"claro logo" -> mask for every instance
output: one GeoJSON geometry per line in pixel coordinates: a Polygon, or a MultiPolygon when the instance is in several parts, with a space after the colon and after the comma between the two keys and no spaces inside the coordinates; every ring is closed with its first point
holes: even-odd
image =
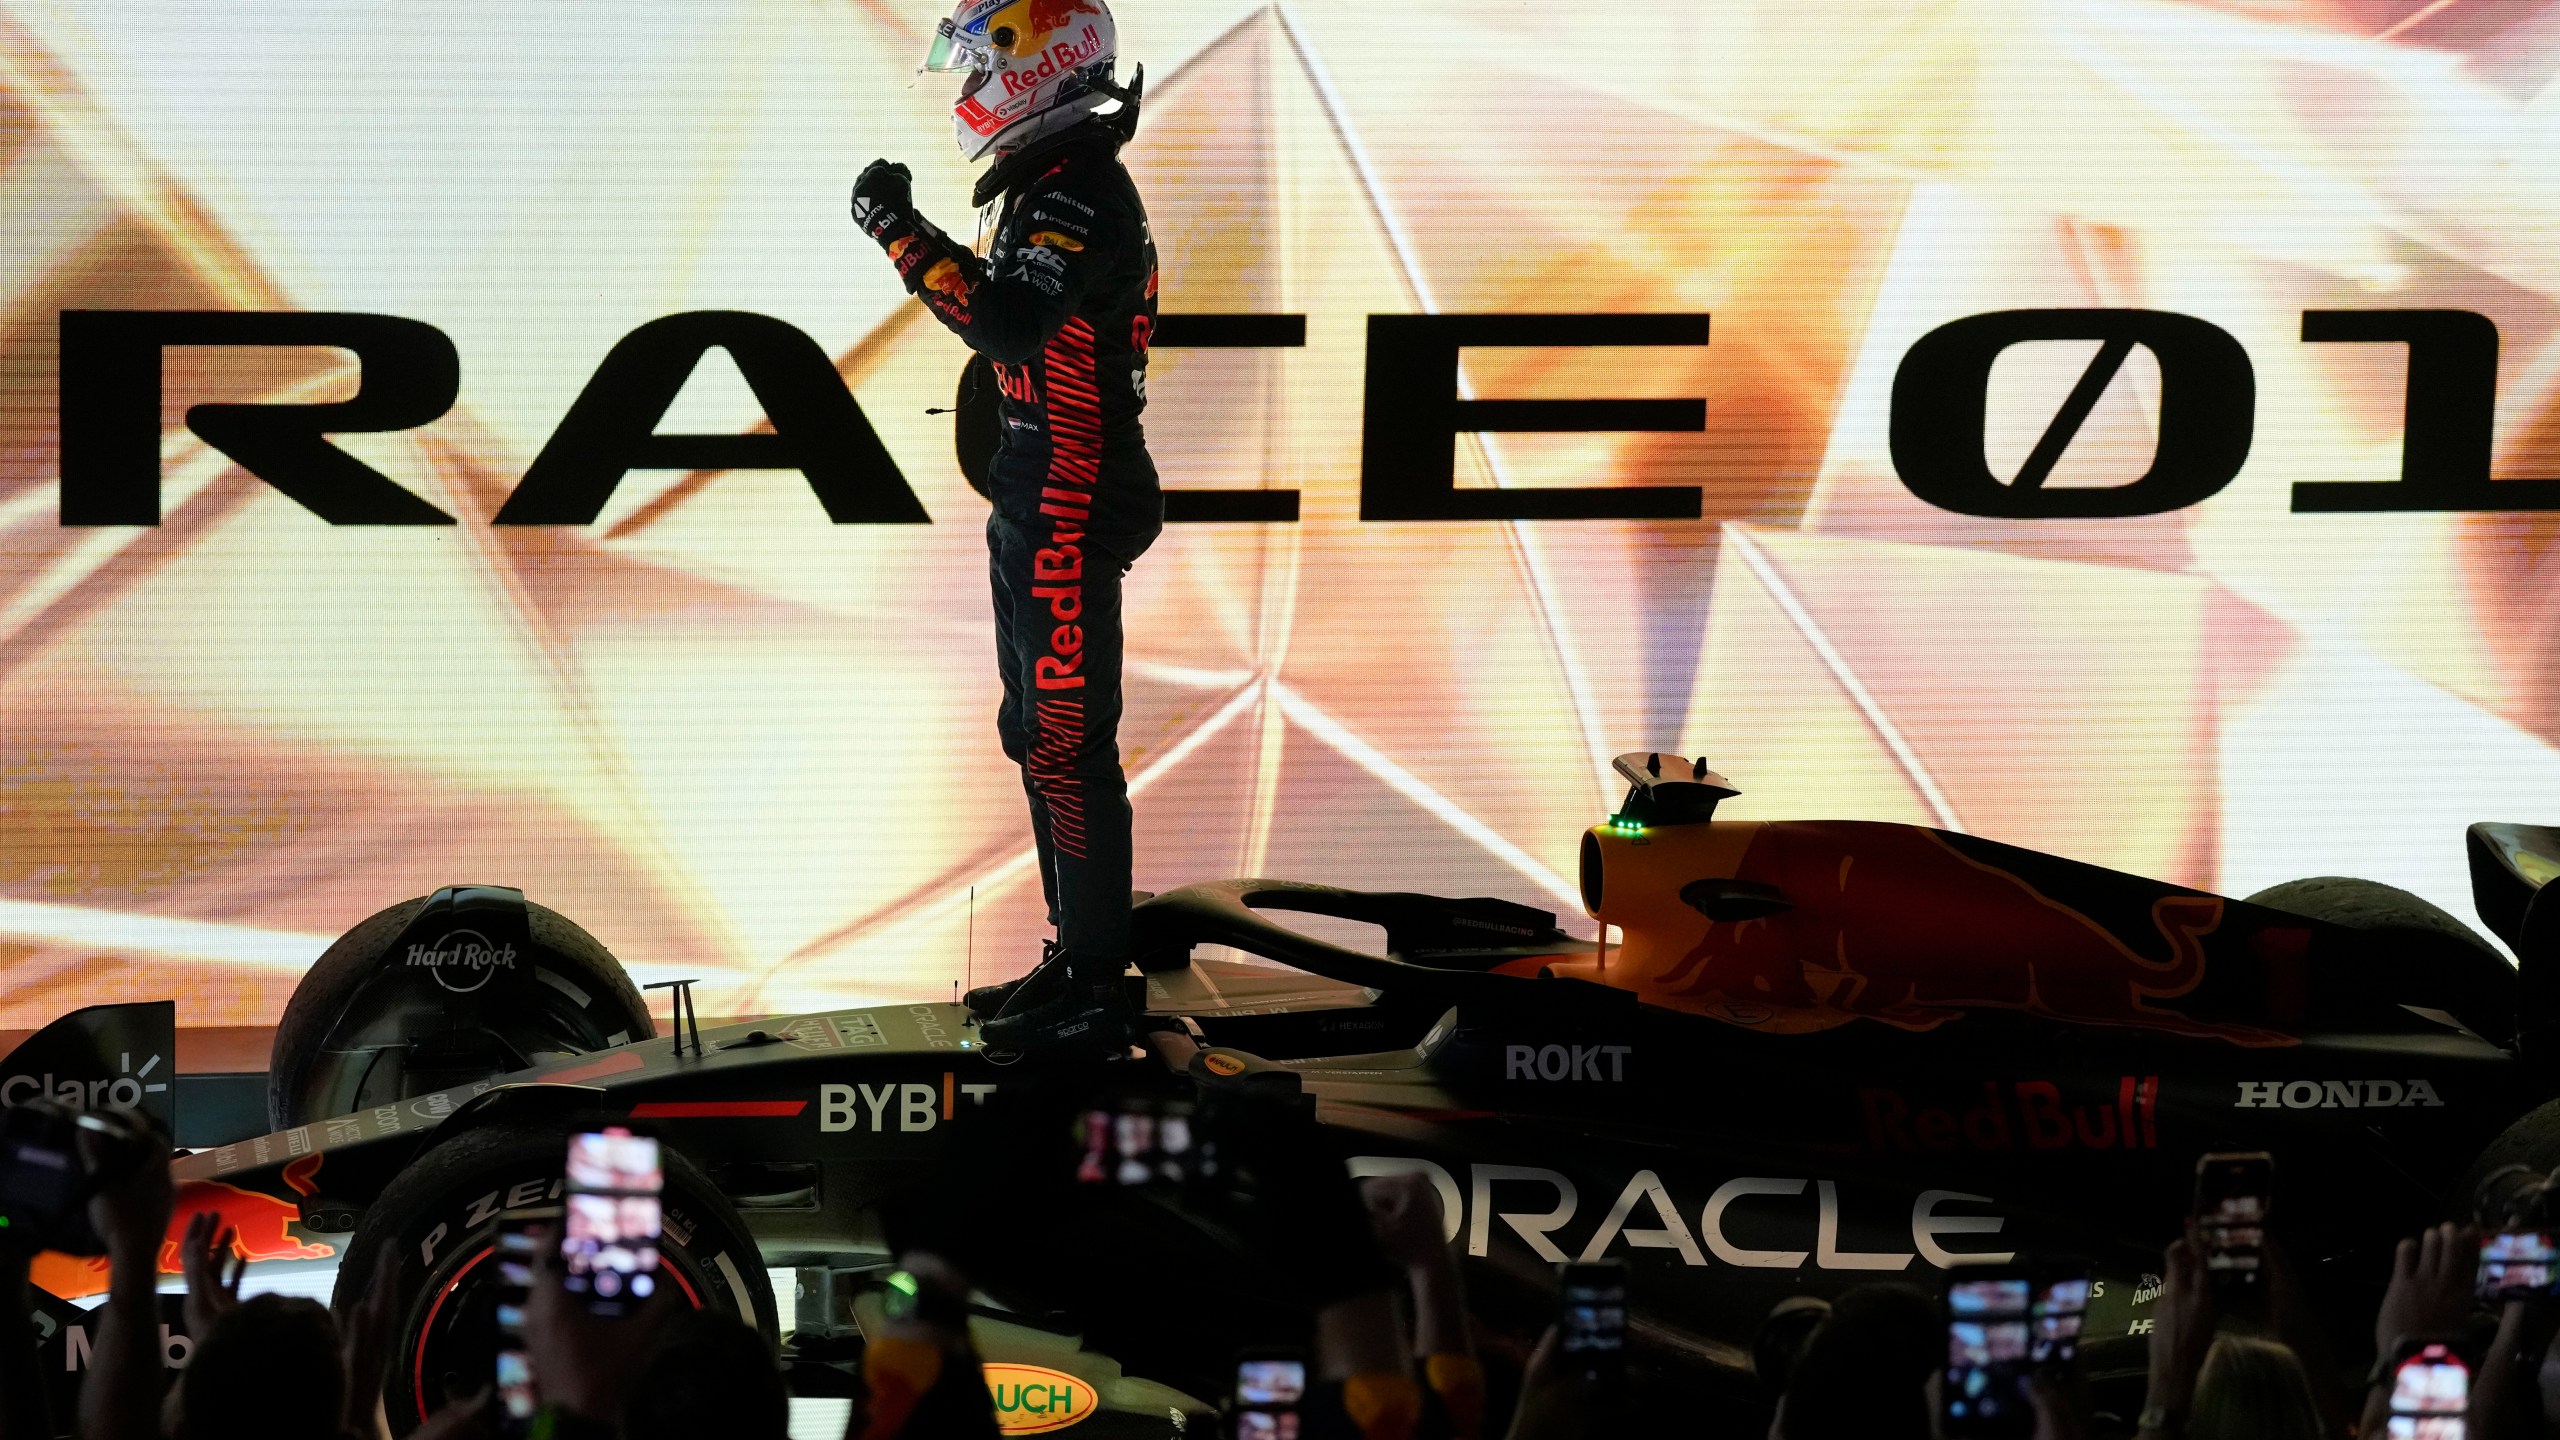
{"type": "Polygon", "coordinates": [[[1542,1261],[1599,1261],[1616,1248],[1673,1250],[1688,1267],[1717,1263],[1747,1268],[1901,1272],[1919,1258],[1938,1268],[2009,1261],[2014,1252],[1949,1250],[1942,1237],[1997,1235],[2006,1224],[2000,1215],[1941,1213],[1945,1208],[1990,1206],[1991,1198],[1949,1190],[1921,1191],[1908,1211],[1907,1230],[1901,1217],[1859,1226],[1870,1237],[1879,1229],[1907,1234],[1909,1250],[1855,1251],[1842,1247],[1843,1207],[1836,1182],[1792,1177],[1739,1177],[1722,1182],[1695,1211],[1684,1209],[1654,1170],[1639,1170],[1620,1187],[1601,1219],[1576,1248],[1568,1239],[1582,1210],[1580,1189],[1572,1177],[1542,1167],[1472,1164],[1464,1188],[1449,1168],[1413,1157],[1358,1156],[1346,1162],[1354,1177],[1421,1173],[1438,1190],[1451,1241],[1464,1234],[1468,1255],[1486,1256],[1494,1240],[1496,1220],[1542,1261]],[[1810,1221],[1812,1249],[1776,1248],[1778,1235],[1800,1233],[1810,1221]],[[1757,1243],[1742,1243],[1733,1232],[1746,1227],[1757,1243]]]}
{"type": "Polygon", "coordinates": [[[12,1107],[32,1099],[47,1098],[76,1109],[111,1108],[131,1111],[141,1106],[143,1094],[164,1092],[169,1088],[165,1080],[153,1081],[148,1078],[162,1063],[161,1055],[147,1055],[139,1069],[134,1069],[130,1052],[119,1056],[123,1073],[111,1078],[59,1077],[49,1071],[41,1075],[17,1074],[0,1079],[0,1106],[12,1107]]]}
{"type": "Polygon", "coordinates": [[[449,932],[431,945],[411,944],[404,959],[407,966],[428,968],[440,986],[454,993],[471,993],[483,987],[497,968],[513,969],[519,955],[513,944],[493,943],[476,931],[460,930],[449,932]]]}

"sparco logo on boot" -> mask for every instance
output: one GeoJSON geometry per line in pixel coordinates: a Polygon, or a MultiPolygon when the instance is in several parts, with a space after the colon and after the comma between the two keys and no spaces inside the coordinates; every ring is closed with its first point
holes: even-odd
{"type": "Polygon", "coordinates": [[[498,968],[513,969],[519,954],[513,944],[494,944],[476,931],[460,930],[448,932],[432,945],[410,944],[405,959],[406,966],[428,968],[441,987],[456,993],[470,993],[483,987],[498,968]]]}

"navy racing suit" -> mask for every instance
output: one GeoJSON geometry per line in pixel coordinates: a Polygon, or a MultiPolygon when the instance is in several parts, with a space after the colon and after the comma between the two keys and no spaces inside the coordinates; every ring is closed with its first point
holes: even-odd
{"type": "Polygon", "coordinates": [[[987,478],[993,509],[987,528],[1002,700],[997,724],[1004,752],[1022,768],[1049,913],[1063,953],[1118,964],[1129,954],[1132,818],[1116,738],[1122,707],[1122,577],[1162,529],[1162,495],[1142,431],[1147,353],[1157,311],[1157,258],[1141,199],[1117,156],[1119,136],[1092,123],[1050,145],[1002,159],[979,186],[981,204],[1001,192],[1005,202],[984,261],[907,207],[879,206],[863,220],[906,284],[936,318],[994,365],[1002,435],[987,478]]]}

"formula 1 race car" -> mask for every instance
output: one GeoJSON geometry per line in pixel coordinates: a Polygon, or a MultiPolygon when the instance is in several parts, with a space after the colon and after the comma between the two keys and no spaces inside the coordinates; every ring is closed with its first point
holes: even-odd
{"type": "MultiPolygon", "coordinates": [[[[2098,1277],[2083,1354],[2097,1376],[2138,1374],[2160,1250],[2186,1215],[2200,1153],[2266,1149],[2279,1166],[2277,1222],[2306,1285],[2369,1317],[2396,1239],[2469,1204],[2479,1176],[2503,1164],[2560,1165],[2560,872],[2560,829],[2480,824],[2469,833],[2477,910],[2520,967],[2448,914],[2373,882],[2314,879],[2239,901],[1958,834],[1895,823],[1715,820],[1734,787],[1699,760],[1622,756],[1627,802],[1582,840],[1580,888],[1602,941],[1571,938],[1550,913],[1511,903],[1242,879],[1192,886],[1148,899],[1137,912],[1149,1045],[1116,1062],[1202,1094],[1252,1087],[1302,1094],[1352,1173],[1427,1176],[1486,1323],[1532,1335],[1548,1315],[1554,1263],[1614,1255],[1630,1262],[1635,1359],[1654,1375],[1732,1376],[1775,1301],[1888,1279],[1934,1288],[1948,1267],[2007,1255],[2086,1257],[2098,1277]],[[1295,913],[1381,926],[1383,953],[1354,951],[1281,923],[1295,913]]],[[[492,1238],[499,1213],[559,1195],[565,1123],[603,1115],[652,1126],[669,1147],[665,1265],[687,1296],[790,1338],[797,1379],[858,1352],[869,1289],[886,1270],[881,1206],[920,1166],[996,1139],[999,1103],[1065,1072],[984,1049],[958,1005],[891,1005],[660,1035],[611,956],[581,929],[499,887],[454,887],[382,912],[350,931],[310,972],[277,1033],[269,1134],[179,1159],[180,1215],[220,1209],[259,1262],[340,1265],[337,1303],[382,1283],[403,1297],[387,1411],[401,1431],[490,1373],[492,1238]],[[796,1276],[788,1324],[767,1270],[796,1276]]],[[[1007,1427],[1173,1435],[1201,1418],[1238,1343],[1287,1331],[1243,1248],[1155,1215],[1089,1248],[1053,1237],[1044,1260],[990,1276],[978,1330],[993,1375],[1051,1377],[1015,1393],[1007,1427]]],[[[103,1286],[102,1263],[53,1258],[37,1274],[56,1294],[103,1286]]]]}

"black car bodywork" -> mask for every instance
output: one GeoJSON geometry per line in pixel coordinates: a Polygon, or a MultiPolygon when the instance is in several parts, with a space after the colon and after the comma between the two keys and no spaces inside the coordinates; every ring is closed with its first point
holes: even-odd
{"type": "MultiPolygon", "coordinates": [[[[1666,1367],[1741,1368],[1758,1324],[1780,1298],[1890,1279],[1934,1289],[1948,1267],[1985,1256],[2078,1255],[2096,1266],[2089,1360],[2100,1373],[2138,1371],[2161,1248],[2186,1214],[2196,1157],[2220,1149],[2275,1153],[2280,1233],[2307,1286],[2342,1302],[2378,1290],[2395,1240],[2463,1205],[2486,1150],[2551,1166],[2526,1116],[2553,1095],[2548,992],[2560,950],[2555,831],[2482,825],[2471,836],[2481,914],[2523,959],[2521,973],[2384,930],[2362,930],[1921,827],[1716,821],[1721,780],[1656,760],[1619,815],[1586,840],[1583,887],[1610,945],[1573,939],[1547,913],[1512,904],[1246,880],[1187,887],[1140,908],[1152,1056],[1185,1085],[1299,1088],[1354,1173],[1420,1172],[1436,1189],[1482,1305],[1533,1330],[1554,1262],[1611,1255],[1630,1261],[1637,1345],[1666,1367]],[[1281,923],[1292,911],[1381,926],[1379,954],[1337,946],[1281,923]]],[[[738,1295],[761,1291],[763,1268],[798,1270],[794,1330],[804,1351],[854,1336],[838,1279],[882,1263],[881,1204],[922,1166],[995,1135],[990,1106],[1057,1073],[985,1051],[959,1006],[920,1002],[771,1020],[625,1044],[364,1109],[179,1159],[182,1205],[258,1217],[253,1259],[309,1259],[340,1248],[404,1171],[470,1127],[567,1112],[645,1121],[709,1179],[760,1253],[727,1257],[738,1295]]],[[[1114,1329],[1117,1359],[1196,1397],[1212,1394],[1195,1361],[1219,1322],[1159,1274],[1128,1282],[1187,1342],[1151,1358],[1145,1339],[1114,1329]]],[[[1084,1267],[1008,1277],[1004,1298],[1058,1334],[1108,1306],[1084,1267]]],[[[499,1210],[545,1198],[539,1184],[467,1196],[423,1248],[484,1243],[499,1210]]],[[[409,1343],[432,1327],[423,1293],[409,1299],[409,1343]]]]}

